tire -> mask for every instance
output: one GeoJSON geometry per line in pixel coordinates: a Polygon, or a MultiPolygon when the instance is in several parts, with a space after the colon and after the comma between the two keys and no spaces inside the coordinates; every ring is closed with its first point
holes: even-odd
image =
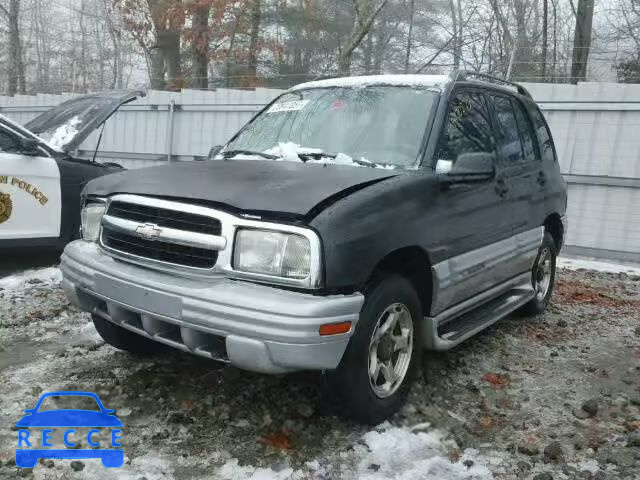
{"type": "Polygon", "coordinates": [[[555,282],[556,266],[556,258],[557,254],[555,241],[549,232],[545,232],[542,244],[532,268],[531,279],[536,296],[521,308],[518,312],[524,315],[531,316],[540,314],[544,312],[550,302],[555,282]],[[545,274],[545,264],[547,269],[545,274]]]}
{"type": "Polygon", "coordinates": [[[372,425],[380,423],[398,411],[405,401],[419,365],[420,345],[416,320],[422,317],[421,302],[412,284],[402,276],[394,275],[384,278],[367,293],[357,326],[344,355],[337,369],[329,374],[329,384],[341,406],[345,406],[349,417],[361,423],[372,425]],[[374,363],[370,349],[374,342],[374,332],[382,332],[379,327],[390,326],[391,335],[396,335],[397,343],[385,332],[374,348],[376,360],[374,363]],[[370,379],[369,369],[371,365],[380,365],[376,382],[370,379]],[[399,376],[404,372],[401,379],[393,382],[388,382],[385,372],[399,376]],[[393,350],[402,343],[407,345],[397,351],[393,350]],[[382,365],[395,367],[394,369],[382,368],[382,365]],[[407,333],[409,324],[411,332],[407,333]]]}
{"type": "Polygon", "coordinates": [[[165,349],[162,344],[155,342],[133,332],[127,330],[115,324],[96,315],[92,315],[92,319],[95,327],[99,334],[105,342],[114,347],[131,353],[140,354],[149,354],[156,353],[165,349]]]}

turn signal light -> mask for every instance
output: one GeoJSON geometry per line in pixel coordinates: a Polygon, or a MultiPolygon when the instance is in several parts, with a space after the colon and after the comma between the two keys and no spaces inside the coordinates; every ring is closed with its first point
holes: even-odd
{"type": "Polygon", "coordinates": [[[321,325],[319,331],[320,335],[323,336],[334,335],[348,333],[351,329],[351,322],[341,322],[337,323],[321,325]]]}

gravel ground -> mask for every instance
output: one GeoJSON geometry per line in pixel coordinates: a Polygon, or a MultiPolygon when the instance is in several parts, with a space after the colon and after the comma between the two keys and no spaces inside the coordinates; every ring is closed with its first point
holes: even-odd
{"type": "Polygon", "coordinates": [[[339,407],[323,397],[321,375],[308,373],[269,377],[245,372],[170,350],[155,357],[131,356],[102,343],[88,317],[71,306],[58,286],[59,275],[55,268],[29,276],[0,282],[0,477],[162,479],[167,478],[274,479],[394,478],[403,479],[640,479],[640,276],[560,269],[553,303],[546,314],[535,318],[509,317],[446,355],[424,355],[423,376],[414,384],[408,404],[390,421],[373,430],[342,419],[339,407]],[[96,392],[107,408],[113,408],[124,424],[122,444],[127,458],[122,469],[104,469],[98,461],[45,460],[33,469],[17,469],[13,459],[17,435],[15,424],[25,408],[32,408],[41,393],[55,390],[83,390],[96,392]]]}

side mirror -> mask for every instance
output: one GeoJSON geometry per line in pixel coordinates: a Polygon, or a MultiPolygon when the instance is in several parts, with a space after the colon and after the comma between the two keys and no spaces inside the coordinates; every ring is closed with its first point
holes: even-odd
{"type": "Polygon", "coordinates": [[[21,151],[25,152],[26,153],[36,153],[39,145],[39,143],[36,139],[30,138],[23,138],[20,142],[21,151]]]}
{"type": "Polygon", "coordinates": [[[464,153],[459,155],[448,173],[441,176],[444,183],[451,183],[488,180],[492,178],[494,174],[494,168],[495,154],[483,152],[473,152],[471,153],[464,153]]]}
{"type": "Polygon", "coordinates": [[[25,409],[24,412],[26,414],[31,414],[33,413],[35,409],[25,409]]]}
{"type": "Polygon", "coordinates": [[[208,160],[214,160],[215,156],[222,150],[223,146],[221,145],[216,145],[211,148],[208,154],[208,160]]]}

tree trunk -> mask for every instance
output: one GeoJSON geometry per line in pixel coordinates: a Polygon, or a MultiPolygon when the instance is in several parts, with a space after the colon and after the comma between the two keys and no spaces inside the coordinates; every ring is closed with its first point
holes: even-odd
{"type": "Polygon", "coordinates": [[[261,21],[261,0],[253,0],[252,4],[251,17],[250,37],[248,57],[248,73],[252,78],[247,80],[253,83],[257,77],[257,70],[259,47],[259,37],[261,21]]]}
{"type": "Polygon", "coordinates": [[[547,81],[546,74],[547,76],[547,67],[548,45],[548,0],[543,0],[543,21],[542,44],[541,75],[543,83],[547,81]]]}
{"type": "Polygon", "coordinates": [[[193,17],[193,27],[196,33],[194,41],[193,56],[193,60],[192,85],[196,88],[207,90],[209,86],[208,81],[209,45],[209,20],[210,6],[205,6],[195,11],[193,17]]]}
{"type": "Polygon", "coordinates": [[[9,55],[8,76],[8,93],[11,97],[17,93],[26,94],[24,64],[22,54],[22,48],[20,36],[19,18],[20,10],[20,0],[10,0],[8,13],[3,7],[3,11],[7,16],[8,24],[9,46],[8,57],[9,55]]]}
{"type": "Polygon", "coordinates": [[[406,75],[409,71],[411,52],[412,40],[414,23],[415,9],[415,0],[410,0],[409,19],[409,25],[407,37],[407,41],[404,68],[404,72],[406,75]]]}
{"type": "Polygon", "coordinates": [[[575,83],[586,80],[586,72],[590,46],[591,42],[592,25],[594,8],[594,0],[579,0],[576,15],[576,24],[575,28],[571,70],[571,82],[575,83]]]}
{"type": "Polygon", "coordinates": [[[166,30],[162,30],[157,32],[158,42],[158,48],[162,55],[166,69],[167,77],[167,82],[166,87],[173,90],[181,87],[182,78],[180,44],[180,34],[178,31],[166,30]]]}
{"type": "Polygon", "coordinates": [[[148,54],[150,65],[150,78],[151,88],[157,90],[164,90],[166,85],[165,83],[164,60],[163,55],[159,48],[152,48],[148,54]]]}
{"type": "Polygon", "coordinates": [[[346,44],[340,56],[338,63],[339,71],[340,75],[346,76],[350,75],[351,60],[354,51],[358,47],[365,36],[370,30],[375,19],[385,5],[388,0],[353,0],[354,8],[354,15],[352,29],[346,44]]]}

